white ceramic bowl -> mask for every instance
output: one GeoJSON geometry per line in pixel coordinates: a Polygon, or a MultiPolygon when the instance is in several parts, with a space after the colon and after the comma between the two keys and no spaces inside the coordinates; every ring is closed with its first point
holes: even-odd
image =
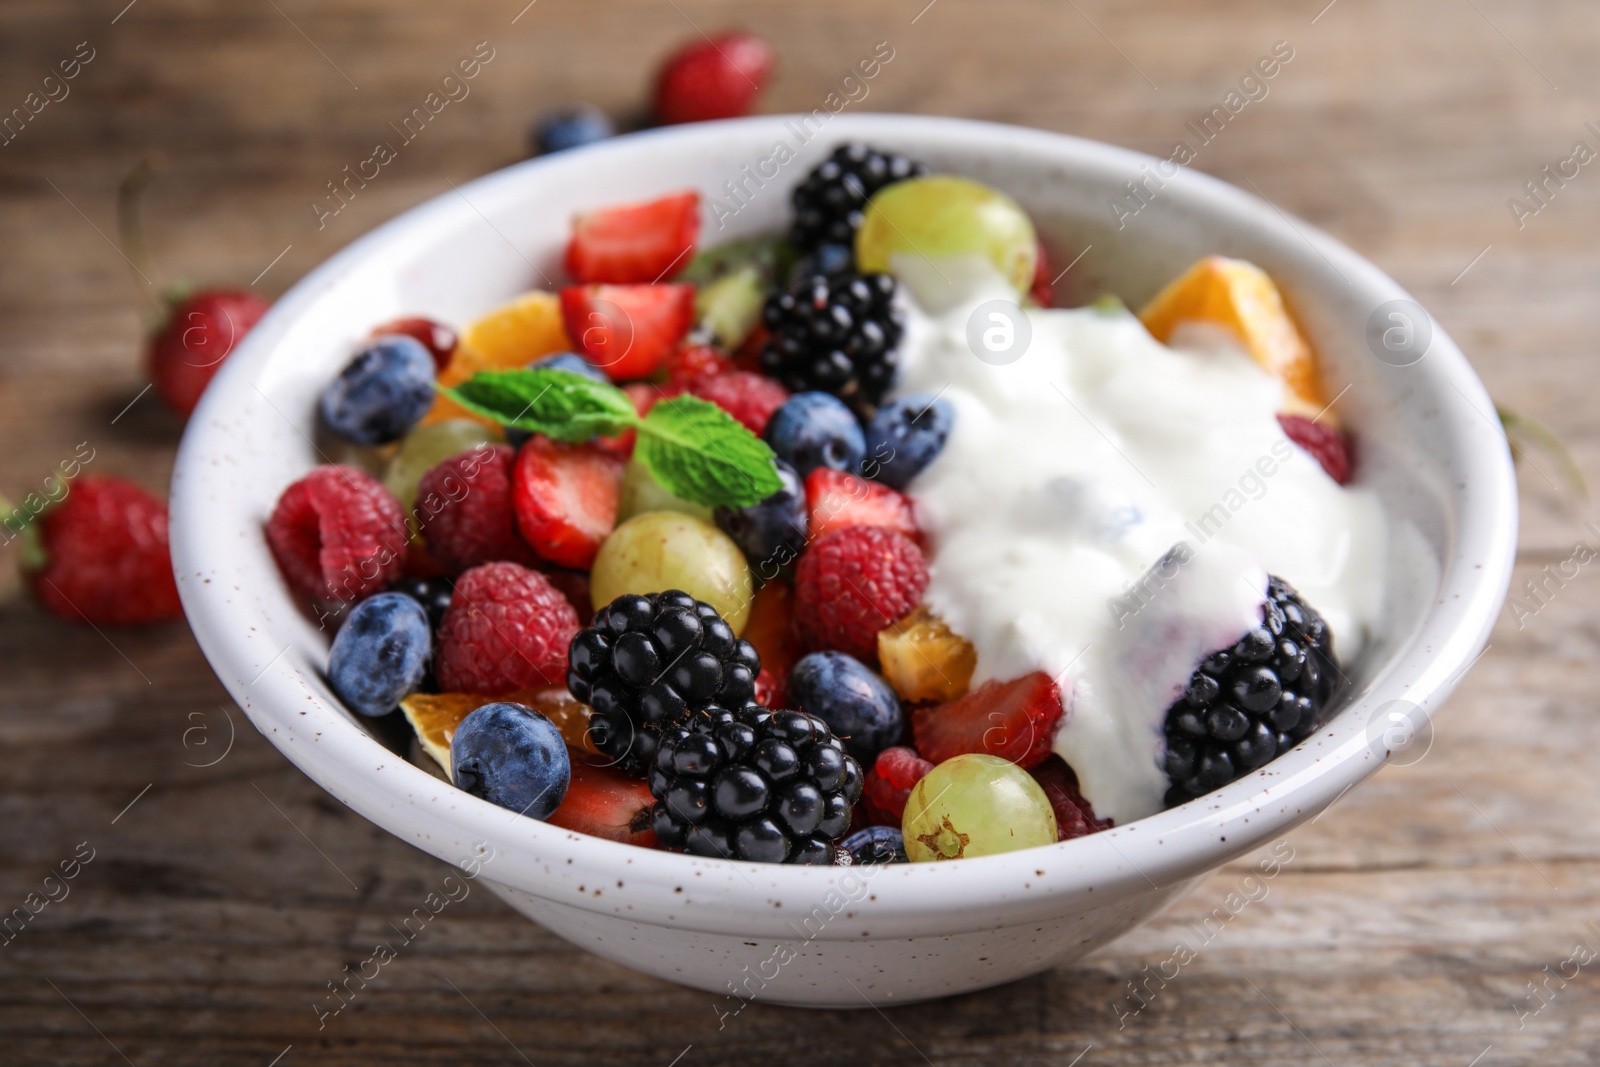
{"type": "Polygon", "coordinates": [[[1002,983],[1077,958],[1137,925],[1213,870],[1310,818],[1386,761],[1385,712],[1414,705],[1431,715],[1483,645],[1508,585],[1516,532],[1514,473],[1488,397],[1456,346],[1436,328],[1426,358],[1403,368],[1375,358],[1365,337],[1375,308],[1407,296],[1391,279],[1338,243],[1262,201],[1194,171],[1166,178],[1150,157],[1061,135],[952,119],[866,115],[834,117],[802,147],[799,122],[779,116],[663,129],[515,166],[448,192],[353,243],[285,294],[224,367],[190,424],[176,465],[172,499],[173,556],[184,606],[204,653],[255,725],[331,795],[408,842],[452,863],[491,853],[478,876],[516,909],[576,944],[636,969],[713,992],[722,1011],[749,999],[845,1007],[929,998],[1002,983]],[[1355,686],[1329,727],[1264,769],[1198,801],[1093,837],[989,858],[878,869],[800,868],[703,860],[592,839],[517,816],[458,791],[384,748],[333,698],[322,677],[329,637],[293,605],[260,533],[279,491],[321,460],[312,443],[314,400],[370,326],[404,313],[462,322],[526,288],[552,285],[574,211],[692,186],[724,205],[707,211],[703,243],[783,228],[790,189],[833,145],[855,136],[999,186],[1020,200],[1063,256],[1093,244],[1074,275],[1135,305],[1203,253],[1253,259],[1282,284],[1339,389],[1349,383],[1339,409],[1359,441],[1360,480],[1380,491],[1393,518],[1414,528],[1425,566],[1397,557],[1391,570],[1392,605],[1377,640],[1351,668],[1355,686]],[[1150,172],[1165,184],[1119,232],[1107,203],[1150,172]]]}

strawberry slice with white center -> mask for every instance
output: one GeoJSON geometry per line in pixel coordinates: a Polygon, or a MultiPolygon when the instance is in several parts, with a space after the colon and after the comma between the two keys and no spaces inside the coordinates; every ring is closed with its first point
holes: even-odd
{"type": "Polygon", "coordinates": [[[578,282],[620,284],[650,283],[660,281],[669,271],[687,264],[693,255],[699,228],[699,195],[693,191],[670,195],[650,202],[620,205],[576,216],[565,256],[566,271],[578,282]]]}
{"type": "Polygon", "coordinates": [[[593,445],[556,442],[537,435],[523,444],[517,456],[513,472],[513,504],[519,533],[542,558],[559,565],[587,570],[593,563],[600,544],[616,524],[624,461],[593,445]]]}
{"type": "Polygon", "coordinates": [[[657,847],[651,823],[651,812],[654,800],[645,781],[628,777],[611,767],[590,765],[574,751],[570,764],[571,776],[567,792],[559,807],[545,821],[551,825],[593,836],[643,847],[657,847]]]}
{"type": "Polygon", "coordinates": [[[1044,672],[1035,672],[1010,681],[991,680],[963,697],[945,704],[919,707],[913,711],[912,720],[916,749],[924,758],[936,764],[965,753],[985,753],[1007,759],[1027,769],[1038,764],[1051,755],[1055,734],[1065,712],[1059,686],[1044,672]]]}
{"type": "Polygon", "coordinates": [[[834,530],[856,525],[888,527],[915,540],[921,540],[910,499],[892,488],[833,468],[817,467],[806,477],[805,486],[812,539],[818,538],[834,530]]]}
{"type": "Polygon", "coordinates": [[[647,377],[653,374],[694,324],[694,287],[680,284],[647,284],[643,285],[588,285],[563,288],[560,299],[563,321],[567,333],[578,352],[616,381],[647,377]]]}

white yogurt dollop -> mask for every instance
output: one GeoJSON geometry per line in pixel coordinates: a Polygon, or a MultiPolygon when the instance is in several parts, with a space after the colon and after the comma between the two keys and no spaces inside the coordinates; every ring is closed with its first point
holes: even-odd
{"type": "Polygon", "coordinates": [[[1171,348],[1152,339],[1133,314],[1086,309],[1030,310],[1031,344],[1017,361],[997,366],[978,358],[968,343],[968,318],[984,301],[1015,298],[999,275],[963,266],[894,263],[910,295],[896,394],[940,394],[954,408],[954,427],[944,450],[909,486],[921,526],[931,538],[929,606],[978,649],[974,685],[1042,670],[1059,680],[1068,710],[1054,742],[1098,814],[1122,824],[1161,810],[1167,783],[1161,766],[1163,718],[1200,660],[1258,624],[1268,573],[1287,579],[1329,622],[1338,655],[1347,662],[1359,652],[1381,610],[1386,539],[1385,515],[1373,492],[1338,485],[1280,429],[1283,389],[1222,331],[1186,327],[1171,348]]]}

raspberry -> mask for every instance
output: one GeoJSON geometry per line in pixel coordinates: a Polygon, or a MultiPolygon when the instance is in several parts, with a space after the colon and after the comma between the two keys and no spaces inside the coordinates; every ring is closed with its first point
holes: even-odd
{"type": "Polygon", "coordinates": [[[789,392],[775,381],[762,375],[744,371],[733,371],[717,376],[699,379],[690,384],[689,390],[693,395],[716,404],[721,407],[752,432],[759,436],[763,433],[772,414],[789,399],[789,392]]]}
{"type": "Polygon", "coordinates": [[[668,382],[676,386],[687,387],[702,379],[720,376],[736,369],[734,362],[724,351],[712,345],[696,344],[684,344],[669,354],[664,364],[668,382]]]}
{"type": "Polygon", "coordinates": [[[114,478],[85,476],[70,482],[66,497],[43,512],[32,527],[25,529],[24,572],[39,603],[50,613],[71,621],[85,620],[95,625],[142,625],[166,620],[182,615],[170,561],[165,503],[139,486],[114,478]]]}
{"type": "Polygon", "coordinates": [[[871,823],[900,827],[906,804],[912,789],[935,765],[919,756],[914,748],[896,745],[880,752],[871,770],[866,774],[862,804],[871,823]]]}
{"type": "Polygon", "coordinates": [[[319,466],[284,490],[267,522],[265,538],[291,589],[314,600],[351,602],[384,588],[399,574],[406,555],[407,529],[402,507],[386,487],[365,472],[346,466],[319,466]]]}
{"type": "Polygon", "coordinates": [[[515,453],[506,445],[477,447],[447,459],[425,473],[418,484],[416,515],[431,555],[451,571],[461,571],[486,562],[509,561],[532,566],[537,556],[517,533],[512,497],[512,471],[515,453]]]}
{"type": "Polygon", "coordinates": [[[819,538],[801,558],[796,571],[796,616],[803,631],[815,647],[844,651],[867,663],[876,662],[877,632],[908,614],[918,605],[930,578],[922,551],[905,535],[883,527],[851,526],[819,538]]]}
{"type": "Polygon", "coordinates": [[[455,592],[438,632],[436,673],[443,691],[498,695],[521,689],[536,689],[560,684],[565,675],[567,646],[579,627],[573,607],[543,574],[509,562],[495,562],[470,569],[457,580],[455,592]]]}
{"type": "Polygon", "coordinates": [[[1114,824],[1111,819],[1096,818],[1092,805],[1082,796],[1076,774],[1059,756],[1052,755],[1030,771],[1049,799],[1056,814],[1059,840],[1067,840],[1110,829],[1114,824]]]}
{"type": "Polygon", "coordinates": [[[1277,419],[1286,436],[1317,460],[1329,476],[1338,484],[1345,485],[1351,480],[1353,464],[1350,443],[1342,431],[1297,415],[1279,414],[1277,419]]]}

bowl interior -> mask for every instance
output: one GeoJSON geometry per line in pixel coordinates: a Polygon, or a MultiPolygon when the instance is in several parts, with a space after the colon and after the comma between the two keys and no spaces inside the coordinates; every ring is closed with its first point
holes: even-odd
{"type": "MultiPolygon", "coordinates": [[[[627,865],[643,886],[681,884],[685,870],[720,871],[730,914],[754,922],[768,904],[751,898],[741,866],[638,850],[554,830],[463,795],[384,748],[329,692],[321,676],[331,635],[295,606],[279,578],[260,531],[279,492],[313,465],[340,458],[315,434],[314,399],[373,325],[405,313],[461,323],[523,290],[561,285],[560,258],[574,211],[696,187],[706,199],[702,246],[784,227],[790,187],[841,140],[861,137],[1007,190],[1033,214],[1057,264],[1077,261],[1056,286],[1060,303],[1075,304],[1112,292],[1134,307],[1195,259],[1211,252],[1251,259],[1275,276],[1318,350],[1344,419],[1359,443],[1359,479],[1382,495],[1394,525],[1388,605],[1380,630],[1351,669],[1346,705],[1328,729],[1259,772],[1194,803],[1095,837],[1008,856],[895,870],[876,881],[878,907],[934,913],[957,885],[978,896],[1004,892],[1008,869],[1054,867],[1042,897],[1073,896],[1126,884],[1174,884],[1228,860],[1319,810],[1386,757],[1368,726],[1373,711],[1404,699],[1428,716],[1481,646],[1506,589],[1514,543],[1515,495],[1508,455],[1487,397],[1460,353],[1437,326],[1425,359],[1401,368],[1374,357],[1365,328],[1378,305],[1407,297],[1391,280],[1335,242],[1271,206],[1197,173],[1158,171],[1150,158],[1062,136],[971,122],[894,116],[839,116],[820,129],[782,116],[655,131],[517,166],[447,192],[351,245],[287,294],[222,370],[186,434],[174,479],[174,555],[184,603],[206,656],[259,728],[331,793],[410,842],[454,861],[485,839],[497,842],[500,877],[537,884],[558,864],[599,871],[627,865]],[[1142,182],[1147,203],[1129,217],[1128,181],[1142,182]]],[[[829,870],[763,870],[759,896],[814,891],[829,870]]]]}

